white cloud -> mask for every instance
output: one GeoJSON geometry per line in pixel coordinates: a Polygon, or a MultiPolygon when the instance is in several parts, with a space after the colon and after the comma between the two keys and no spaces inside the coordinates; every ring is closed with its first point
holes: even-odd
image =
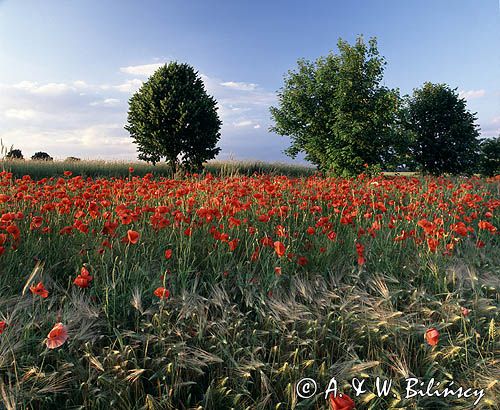
{"type": "Polygon", "coordinates": [[[230,88],[235,90],[244,91],[253,91],[257,89],[257,84],[252,83],[238,82],[228,81],[230,82],[223,82],[219,83],[224,87],[230,88]]]}
{"type": "Polygon", "coordinates": [[[128,74],[143,76],[147,76],[148,77],[152,75],[158,68],[164,65],[164,63],[154,63],[150,64],[141,65],[122,67],[120,68],[120,72],[122,72],[128,74]]]}
{"type": "Polygon", "coordinates": [[[232,124],[236,127],[247,127],[253,125],[253,122],[250,120],[240,120],[242,121],[235,122],[232,124]]]}
{"type": "Polygon", "coordinates": [[[460,98],[464,98],[469,100],[471,99],[475,99],[483,97],[486,93],[484,89],[481,89],[477,90],[469,90],[467,91],[463,90],[459,92],[459,96],[460,98]]]}
{"type": "Polygon", "coordinates": [[[244,128],[251,127],[254,129],[260,129],[262,125],[255,120],[247,119],[241,119],[239,120],[234,122],[233,121],[231,125],[236,128],[244,128]]]}
{"type": "Polygon", "coordinates": [[[118,85],[112,86],[102,86],[107,88],[103,88],[105,89],[112,88],[121,92],[127,93],[131,93],[136,91],[142,86],[143,82],[142,80],[138,79],[131,79],[133,80],[128,80],[124,83],[118,85]]]}
{"type": "Polygon", "coordinates": [[[120,102],[120,100],[116,98],[106,98],[106,99],[98,101],[94,101],[88,104],[91,106],[115,106],[119,104],[120,102]]]}
{"type": "Polygon", "coordinates": [[[49,83],[41,85],[35,82],[27,81],[23,81],[19,83],[14,85],[12,87],[22,90],[35,94],[48,95],[59,95],[66,92],[74,90],[74,88],[64,83],[49,83]]]}
{"type": "Polygon", "coordinates": [[[25,157],[31,156],[34,152],[42,150],[48,153],[56,159],[63,159],[68,156],[76,156],[82,158],[111,159],[115,158],[132,159],[136,157],[136,147],[121,124],[107,123],[102,123],[74,129],[41,129],[34,127],[17,128],[2,133],[2,139],[6,143],[22,150],[25,157]]]}
{"type": "Polygon", "coordinates": [[[38,112],[34,110],[30,109],[8,109],[4,111],[4,115],[5,117],[14,119],[19,120],[30,120],[35,118],[38,116],[38,112]]]}
{"type": "Polygon", "coordinates": [[[73,86],[78,89],[85,89],[90,87],[85,81],[81,80],[77,80],[73,82],[73,86]]]}

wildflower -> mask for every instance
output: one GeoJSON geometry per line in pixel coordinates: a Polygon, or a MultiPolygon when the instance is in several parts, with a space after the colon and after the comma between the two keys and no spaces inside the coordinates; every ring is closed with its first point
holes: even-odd
{"type": "Polygon", "coordinates": [[[32,218],[32,220],[30,224],[30,229],[33,230],[41,227],[41,226],[43,222],[43,218],[39,216],[36,216],[32,218]]]}
{"type": "Polygon", "coordinates": [[[307,257],[303,256],[300,256],[297,261],[297,262],[300,266],[304,266],[307,265],[308,261],[307,257]]]}
{"type": "Polygon", "coordinates": [[[425,334],[425,338],[428,344],[432,346],[436,346],[438,344],[439,338],[439,332],[436,328],[432,327],[433,328],[428,329],[425,334]]]}
{"type": "Polygon", "coordinates": [[[154,291],[154,295],[161,299],[167,299],[170,295],[170,294],[169,290],[163,287],[159,287],[154,291]]]}
{"type": "Polygon", "coordinates": [[[239,240],[237,238],[235,239],[234,239],[228,242],[229,247],[230,251],[234,251],[236,248],[238,244],[239,240]]]}
{"type": "Polygon", "coordinates": [[[84,267],[82,267],[80,273],[74,281],[73,283],[77,286],[81,288],[87,288],[92,280],[94,278],[90,275],[88,270],[84,267]]]}
{"type": "Polygon", "coordinates": [[[435,252],[439,243],[439,242],[437,239],[433,238],[427,238],[427,241],[428,247],[431,252],[435,252]]]}
{"type": "Polygon", "coordinates": [[[356,243],[356,251],[358,255],[358,265],[362,266],[365,262],[364,253],[364,245],[363,245],[360,243],[356,243]]]}
{"type": "Polygon", "coordinates": [[[56,323],[52,329],[49,333],[46,340],[46,346],[50,349],[54,349],[59,347],[67,341],[68,335],[67,330],[62,323],[56,323]]]}
{"type": "Polygon", "coordinates": [[[280,267],[275,267],[274,270],[275,270],[275,274],[278,276],[280,276],[282,273],[282,268],[280,267]]]}
{"type": "Polygon", "coordinates": [[[164,254],[166,259],[168,260],[169,259],[172,257],[172,249],[167,249],[166,251],[165,249],[165,254],[164,254]]]}
{"type": "Polygon", "coordinates": [[[476,243],[476,247],[479,248],[483,248],[485,246],[485,242],[481,240],[477,240],[476,243]]]}
{"type": "Polygon", "coordinates": [[[138,242],[140,234],[136,231],[132,230],[129,230],[128,229],[127,234],[123,239],[122,237],[122,242],[130,244],[135,244],[138,242]]]}
{"type": "Polygon", "coordinates": [[[274,249],[276,253],[279,257],[282,257],[285,253],[285,247],[283,243],[279,241],[275,241],[274,244],[274,249]]]}
{"type": "Polygon", "coordinates": [[[30,286],[30,291],[34,294],[38,295],[43,298],[47,298],[49,294],[49,293],[45,288],[42,282],[40,282],[36,285],[34,285],[30,286]]]}
{"type": "Polygon", "coordinates": [[[129,173],[133,173],[134,172],[134,168],[133,167],[129,167],[128,171],[129,169],[129,173]]]}
{"type": "Polygon", "coordinates": [[[481,230],[487,230],[492,233],[496,232],[497,230],[497,228],[489,222],[487,221],[480,220],[478,223],[478,228],[481,230]]]}
{"type": "Polygon", "coordinates": [[[353,400],[347,395],[345,394],[340,394],[336,396],[334,394],[330,394],[329,398],[329,402],[331,410],[351,410],[355,409],[355,404],[353,400]]]}
{"type": "Polygon", "coordinates": [[[70,171],[64,171],[64,176],[69,176],[67,177],[72,176],[72,172],[70,171]]]}
{"type": "Polygon", "coordinates": [[[306,231],[307,234],[309,235],[313,235],[317,232],[316,231],[313,227],[308,227],[306,231]]]}
{"type": "Polygon", "coordinates": [[[5,328],[7,325],[5,321],[0,321],[0,334],[2,334],[4,332],[5,328]]]}
{"type": "Polygon", "coordinates": [[[461,307],[461,312],[464,317],[467,317],[469,315],[470,311],[469,309],[465,307],[461,307]]]}

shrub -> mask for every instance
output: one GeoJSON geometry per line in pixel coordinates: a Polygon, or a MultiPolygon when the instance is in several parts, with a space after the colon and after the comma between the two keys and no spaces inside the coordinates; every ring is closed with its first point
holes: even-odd
{"type": "Polygon", "coordinates": [[[7,159],[24,159],[23,155],[20,149],[12,149],[7,153],[6,158],[7,159]]]}
{"type": "Polygon", "coordinates": [[[45,152],[36,152],[31,158],[32,160],[45,161],[53,161],[53,159],[50,155],[45,152]]]}

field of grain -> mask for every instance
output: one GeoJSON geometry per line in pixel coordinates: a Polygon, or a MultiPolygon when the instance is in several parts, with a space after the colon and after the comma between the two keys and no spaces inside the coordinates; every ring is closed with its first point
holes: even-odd
{"type": "Polygon", "coordinates": [[[405,397],[405,379],[434,380],[484,392],[475,408],[494,408],[500,394],[498,352],[499,341],[498,310],[500,281],[499,222],[499,179],[387,176],[340,179],[283,171],[260,174],[248,171],[210,173],[171,179],[137,165],[97,175],[83,162],[33,165],[20,161],[0,173],[0,398],[6,408],[49,409],[65,408],[116,409],[345,409],[323,394],[333,376],[338,382],[339,391],[351,397],[357,409],[413,409],[472,408],[477,397],[439,396],[405,397]],[[308,376],[318,384],[317,394],[301,399],[296,384],[308,376]],[[378,377],[394,381],[387,396],[375,394],[370,384],[378,377]],[[357,397],[350,383],[353,378],[367,379],[367,391],[357,397]]]}

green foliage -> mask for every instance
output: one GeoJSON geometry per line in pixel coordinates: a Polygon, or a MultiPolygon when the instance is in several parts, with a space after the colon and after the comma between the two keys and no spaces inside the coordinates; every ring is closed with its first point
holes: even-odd
{"type": "Polygon", "coordinates": [[[487,176],[494,176],[500,174],[500,135],[499,137],[488,139],[490,138],[486,138],[481,141],[480,148],[481,151],[478,170],[482,175],[487,176]]]}
{"type": "Polygon", "coordinates": [[[175,173],[180,161],[187,170],[200,170],[204,161],[214,158],[220,150],[216,145],[220,137],[220,131],[221,122],[218,116],[215,99],[207,94],[202,80],[190,65],[173,62],[159,68],[129,101],[128,123],[125,127],[130,133],[138,147],[139,159],[155,164],[165,158],[175,173]]]}
{"type": "Polygon", "coordinates": [[[313,62],[299,59],[297,71],[289,71],[285,78],[285,84],[278,93],[279,107],[271,107],[270,112],[276,124],[270,130],[282,135],[291,136],[292,144],[285,152],[293,158],[302,151],[307,159],[322,170],[341,175],[354,175],[365,171],[365,164],[389,169],[397,165],[397,155],[405,146],[399,131],[398,107],[400,102],[398,90],[389,89],[381,85],[385,60],[379,54],[375,37],[366,44],[360,36],[352,46],[340,39],[338,43],[339,54],[332,53],[313,62]]]}
{"type": "Polygon", "coordinates": [[[20,149],[12,149],[6,154],[5,158],[8,159],[24,159],[22,152],[20,149]]]}
{"type": "Polygon", "coordinates": [[[479,134],[475,114],[469,112],[466,107],[466,101],[458,96],[456,89],[451,89],[447,84],[433,84],[428,82],[420,89],[415,89],[412,96],[408,101],[407,112],[407,125],[412,141],[410,145],[411,154],[418,170],[437,175],[445,173],[457,174],[470,173],[474,172],[478,157],[479,141],[479,134]]]}
{"type": "Polygon", "coordinates": [[[43,161],[53,161],[53,159],[50,155],[45,152],[36,152],[31,158],[32,160],[43,161]]]}

